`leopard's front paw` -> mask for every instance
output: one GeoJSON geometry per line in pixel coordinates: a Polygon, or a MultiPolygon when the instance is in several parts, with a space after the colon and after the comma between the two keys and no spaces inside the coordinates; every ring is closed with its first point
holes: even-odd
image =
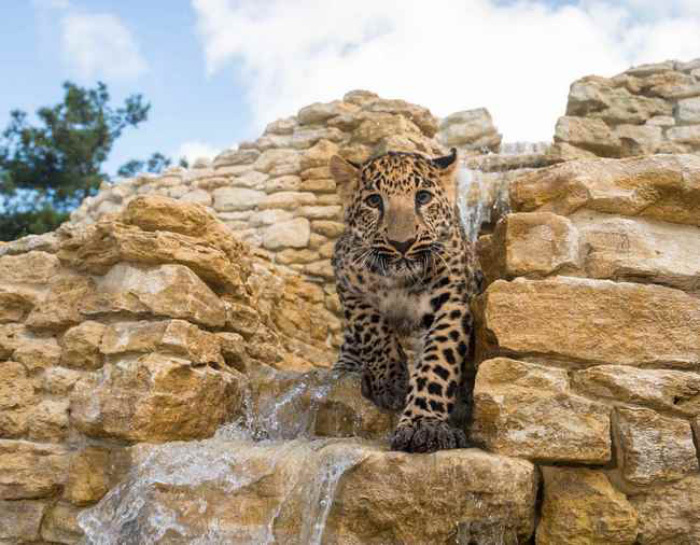
{"type": "Polygon", "coordinates": [[[378,380],[369,373],[365,372],[362,377],[361,387],[362,395],[371,401],[380,408],[396,412],[401,411],[405,406],[405,402],[408,389],[408,380],[407,375],[403,374],[390,380],[378,380]]]}
{"type": "Polygon", "coordinates": [[[400,424],[394,432],[391,443],[392,450],[416,453],[427,453],[446,449],[463,448],[467,447],[467,439],[463,430],[451,427],[447,422],[435,419],[420,419],[414,422],[400,424]]]}

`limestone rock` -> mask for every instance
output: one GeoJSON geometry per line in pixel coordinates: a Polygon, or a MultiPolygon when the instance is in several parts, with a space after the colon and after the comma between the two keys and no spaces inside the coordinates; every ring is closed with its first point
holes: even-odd
{"type": "Polygon", "coordinates": [[[113,267],[105,276],[98,279],[98,286],[95,292],[80,302],[79,307],[83,315],[94,316],[109,313],[149,314],[182,319],[212,327],[221,327],[225,321],[225,311],[222,301],[190,269],[180,265],[162,265],[154,267],[138,267],[121,263],[113,267]]]}
{"type": "Polygon", "coordinates": [[[187,360],[153,353],[136,359],[125,359],[115,365],[105,366],[101,371],[101,375],[86,377],[76,385],[71,396],[71,423],[86,435],[94,437],[109,437],[132,441],[145,441],[156,442],[183,439],[195,439],[211,436],[220,424],[237,411],[240,406],[239,390],[241,386],[241,378],[228,372],[215,371],[207,367],[196,368],[187,360]]]}
{"type": "Polygon", "coordinates": [[[79,310],[81,304],[89,294],[94,293],[95,285],[92,279],[75,275],[61,275],[49,282],[49,290],[45,299],[33,309],[25,323],[31,328],[39,330],[58,331],[80,323],[84,320],[79,310]]]}
{"type": "Polygon", "coordinates": [[[214,158],[213,164],[215,168],[219,168],[227,166],[253,164],[260,155],[260,151],[253,149],[238,149],[236,150],[226,150],[214,158]]]}
{"type": "Polygon", "coordinates": [[[645,405],[654,409],[663,410],[689,416],[700,416],[700,375],[681,371],[648,369],[639,369],[618,365],[601,365],[577,372],[573,376],[573,383],[576,389],[587,395],[630,403],[645,405]]]}
{"type": "Polygon", "coordinates": [[[122,354],[159,352],[185,358],[196,364],[213,364],[220,366],[224,363],[220,350],[220,344],[217,336],[200,329],[195,325],[183,320],[165,320],[154,322],[145,321],[133,322],[117,322],[107,327],[99,350],[104,354],[110,356],[122,354]]]}
{"type": "Polygon", "coordinates": [[[688,144],[696,149],[700,144],[700,125],[693,125],[691,126],[672,127],[665,133],[668,139],[675,143],[688,144]]]}
{"type": "Polygon", "coordinates": [[[305,125],[317,124],[322,123],[333,117],[340,115],[354,112],[360,109],[357,106],[346,102],[338,101],[334,101],[329,103],[321,103],[317,102],[303,108],[298,112],[297,117],[300,124],[305,125]]]}
{"type": "Polygon", "coordinates": [[[0,284],[16,284],[28,286],[42,286],[46,284],[58,273],[60,266],[58,259],[52,254],[41,251],[30,251],[30,252],[17,255],[7,255],[0,257],[0,284]]]}
{"type": "Polygon", "coordinates": [[[398,114],[408,118],[427,136],[431,137],[435,135],[438,129],[438,124],[436,119],[427,108],[409,103],[403,100],[391,99],[379,99],[373,101],[364,107],[364,111],[372,112],[398,114]]]}
{"type": "Polygon", "coordinates": [[[588,463],[605,464],[611,457],[609,409],[601,404],[595,403],[574,394],[570,391],[567,373],[563,370],[504,358],[498,358],[481,363],[478,370],[474,390],[474,402],[472,432],[473,439],[486,445],[488,449],[499,453],[541,461],[588,463]]]}
{"type": "Polygon", "coordinates": [[[64,503],[58,503],[48,510],[48,512],[42,524],[41,533],[42,538],[48,542],[72,545],[81,543],[84,534],[78,523],[78,515],[81,510],[74,506],[64,503]]]}
{"type": "Polygon", "coordinates": [[[303,248],[307,246],[310,234],[310,227],[309,220],[305,218],[297,218],[292,220],[278,223],[270,226],[265,230],[263,237],[263,243],[264,247],[271,250],[275,250],[285,248],[303,248]]]}
{"type": "Polygon", "coordinates": [[[672,367],[695,370],[700,369],[700,339],[695,333],[700,327],[700,304],[697,299],[677,290],[657,286],[563,277],[538,281],[518,278],[512,282],[495,281],[477,301],[476,308],[481,317],[477,322],[477,349],[481,359],[495,353],[536,355],[555,360],[574,368],[600,363],[672,367]]]}
{"type": "Polygon", "coordinates": [[[698,472],[699,468],[697,455],[693,441],[692,431],[689,423],[679,419],[663,417],[650,409],[617,407],[616,412],[616,428],[619,438],[619,460],[625,480],[634,485],[646,486],[665,481],[677,480],[689,474],[698,472]]]}
{"type": "Polygon", "coordinates": [[[68,450],[63,446],[34,443],[22,441],[0,439],[0,500],[31,499],[48,496],[58,491],[65,482],[68,466],[68,450]]]}
{"type": "Polygon", "coordinates": [[[0,500],[0,542],[9,544],[30,542],[34,542],[38,540],[40,536],[40,528],[47,506],[45,503],[37,501],[8,501],[0,500]]]}
{"type": "Polygon", "coordinates": [[[28,419],[28,426],[29,430],[28,437],[33,440],[38,441],[59,443],[65,441],[68,435],[69,421],[69,416],[68,412],[69,404],[67,399],[54,400],[46,399],[32,408],[31,412],[28,419]]]}
{"type": "Polygon", "coordinates": [[[643,155],[656,153],[659,149],[663,139],[663,133],[661,128],[653,125],[618,125],[615,130],[615,135],[619,138],[623,156],[643,155]]]}
{"type": "Polygon", "coordinates": [[[72,453],[70,457],[68,477],[62,497],[74,505],[85,505],[99,501],[108,491],[110,487],[110,480],[109,469],[111,464],[109,451],[103,448],[95,447],[87,447],[79,451],[72,453]]]}
{"type": "Polygon", "coordinates": [[[690,545],[700,541],[700,476],[694,475],[682,480],[655,488],[645,493],[631,497],[630,500],[639,513],[640,532],[638,542],[642,545],[648,545],[664,543],[683,545],[690,545]]]}
{"type": "Polygon", "coordinates": [[[692,98],[681,100],[678,103],[676,114],[679,124],[683,125],[688,124],[700,124],[700,97],[692,98]]]}
{"type": "Polygon", "coordinates": [[[61,363],[63,366],[83,369],[98,369],[102,364],[99,347],[105,330],[105,325],[98,322],[90,321],[86,321],[68,330],[64,335],[61,341],[63,349],[61,356],[61,363]]]}
{"type": "Polygon", "coordinates": [[[502,138],[493,123],[490,113],[484,108],[470,110],[453,113],[442,120],[440,124],[439,141],[448,147],[455,146],[468,149],[477,150],[487,148],[495,152],[499,150],[502,138]]]}
{"type": "Polygon", "coordinates": [[[526,541],[533,531],[537,476],[531,463],[488,454],[475,449],[444,451],[429,456],[389,452],[372,445],[343,440],[292,443],[286,445],[254,444],[237,441],[206,441],[196,445],[175,443],[142,450],[129,480],[119,492],[105,498],[86,518],[88,537],[102,536],[121,543],[128,537],[139,542],[186,544],[204,536],[221,542],[252,543],[276,542],[294,545],[313,543],[383,544],[388,543],[450,543],[458,535],[473,539],[481,545],[514,544],[526,541]],[[131,519],[115,525],[109,513],[131,505],[131,519]],[[172,523],[167,534],[159,533],[162,512],[167,512],[172,523]],[[148,495],[148,502],[133,503],[142,493],[148,495]]]}
{"type": "Polygon", "coordinates": [[[0,364],[0,437],[19,437],[26,433],[32,406],[36,403],[37,397],[35,392],[37,379],[29,376],[24,365],[17,362],[7,361],[0,364]]]}
{"type": "Polygon", "coordinates": [[[214,191],[213,195],[214,201],[214,207],[218,212],[222,212],[253,209],[265,199],[265,192],[251,189],[232,187],[223,187],[214,191]]]}
{"type": "Polygon", "coordinates": [[[690,155],[659,155],[655,156],[613,160],[574,161],[527,174],[514,182],[510,188],[511,203],[516,211],[549,211],[562,215],[568,215],[582,208],[603,212],[628,216],[639,216],[676,223],[700,225],[700,158],[690,155]]]}
{"type": "Polygon", "coordinates": [[[543,467],[542,471],[544,479],[544,501],[542,509],[542,517],[537,528],[537,545],[610,545],[617,544],[631,545],[636,542],[638,517],[635,510],[623,494],[613,488],[603,472],[581,468],[543,467]]]}
{"type": "Polygon", "coordinates": [[[565,142],[606,157],[615,157],[620,155],[621,151],[619,139],[615,136],[609,127],[601,119],[563,116],[558,119],[555,131],[555,142],[565,142]]]}

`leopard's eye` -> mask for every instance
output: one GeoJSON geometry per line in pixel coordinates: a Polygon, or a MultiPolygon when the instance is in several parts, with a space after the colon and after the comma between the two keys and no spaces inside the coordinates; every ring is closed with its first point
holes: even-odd
{"type": "Polygon", "coordinates": [[[422,205],[428,204],[431,200],[432,200],[433,196],[430,192],[423,190],[416,192],[416,200],[417,204],[422,205]]]}
{"type": "Polygon", "coordinates": [[[374,208],[380,208],[382,204],[382,197],[378,194],[372,194],[365,199],[366,204],[371,207],[374,208]]]}

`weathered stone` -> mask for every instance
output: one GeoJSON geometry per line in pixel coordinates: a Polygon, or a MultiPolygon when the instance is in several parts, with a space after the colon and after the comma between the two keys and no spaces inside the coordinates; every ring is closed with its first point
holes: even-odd
{"type": "Polygon", "coordinates": [[[211,436],[220,424],[239,409],[241,401],[239,397],[240,378],[228,372],[219,372],[206,367],[194,368],[187,360],[156,354],[151,354],[135,359],[126,359],[113,366],[105,366],[99,376],[86,377],[76,385],[71,397],[71,421],[81,432],[93,437],[109,437],[132,441],[148,441],[152,442],[194,439],[211,436]]]}
{"type": "Polygon", "coordinates": [[[265,192],[251,189],[232,187],[223,187],[213,191],[214,204],[214,208],[219,212],[254,209],[265,199],[265,192]]]}
{"type": "Polygon", "coordinates": [[[283,248],[303,248],[307,246],[309,240],[310,230],[310,226],[309,221],[305,218],[299,218],[288,221],[269,226],[265,231],[263,237],[263,244],[265,248],[272,250],[283,248]]]}
{"type": "Polygon", "coordinates": [[[250,358],[246,350],[246,343],[242,336],[236,333],[230,332],[221,332],[216,334],[219,341],[221,352],[225,362],[228,366],[233,368],[242,373],[247,373],[250,365],[250,358]]]}
{"type": "Polygon", "coordinates": [[[691,126],[687,126],[673,127],[667,130],[666,137],[670,140],[675,143],[687,144],[696,148],[700,146],[700,125],[693,125],[691,126]]]}
{"type": "Polygon", "coordinates": [[[364,111],[371,112],[398,114],[409,118],[427,137],[433,137],[436,133],[438,129],[438,124],[437,120],[427,108],[409,103],[403,100],[393,99],[378,99],[365,106],[364,111]]]}
{"type": "Polygon", "coordinates": [[[700,97],[696,98],[692,98],[681,100],[678,102],[675,113],[679,125],[694,124],[700,124],[700,97]]]}
{"type": "Polygon", "coordinates": [[[30,328],[48,330],[60,330],[77,324],[83,321],[79,308],[81,302],[93,292],[95,283],[92,279],[74,275],[57,277],[49,283],[49,291],[46,297],[32,311],[25,322],[30,328]]]}
{"type": "Polygon", "coordinates": [[[296,263],[306,264],[319,260],[321,256],[320,253],[312,250],[304,249],[301,250],[287,249],[276,254],[275,258],[275,262],[285,265],[296,263]]]}
{"type": "Polygon", "coordinates": [[[213,164],[215,168],[230,166],[250,164],[254,163],[260,155],[260,151],[253,149],[239,149],[237,150],[227,150],[221,153],[216,157],[214,159],[213,164]]]}
{"type": "Polygon", "coordinates": [[[446,146],[454,146],[478,150],[485,148],[498,151],[502,138],[493,123],[490,113],[484,108],[470,110],[454,113],[443,119],[440,124],[439,140],[446,146]]]}
{"type": "Polygon", "coordinates": [[[293,130],[296,125],[296,118],[292,116],[293,117],[282,118],[268,124],[265,129],[264,134],[270,134],[287,135],[292,134],[293,130]]]}
{"type": "Polygon", "coordinates": [[[342,218],[342,207],[335,205],[333,206],[303,206],[296,210],[296,215],[315,220],[319,219],[328,220],[337,220],[342,218]]]}
{"type": "Polygon", "coordinates": [[[63,493],[64,499],[75,505],[86,505],[100,500],[108,491],[110,487],[110,454],[107,449],[96,447],[87,447],[79,451],[72,453],[70,457],[68,477],[63,493]]]}
{"type": "Polygon", "coordinates": [[[334,127],[296,127],[290,141],[290,147],[300,150],[308,149],[321,140],[326,140],[334,142],[341,142],[345,137],[344,133],[340,130],[334,127]]]}
{"type": "Polygon", "coordinates": [[[22,322],[26,317],[33,307],[35,299],[27,293],[7,292],[0,291],[0,323],[22,322]]]}
{"type": "Polygon", "coordinates": [[[495,281],[478,300],[479,321],[477,350],[481,359],[495,353],[535,355],[560,361],[570,367],[589,366],[594,363],[607,363],[633,365],[659,365],[696,370],[700,369],[700,339],[695,333],[700,327],[700,301],[678,290],[657,286],[563,277],[538,281],[517,279],[512,282],[495,281]]]}
{"type": "Polygon", "coordinates": [[[420,129],[411,121],[403,116],[386,113],[377,113],[367,117],[353,133],[353,141],[356,143],[374,145],[379,143],[383,138],[393,136],[398,134],[407,135],[420,135],[420,129]]]}
{"type": "Polygon", "coordinates": [[[657,487],[643,494],[633,496],[629,499],[639,513],[639,532],[638,543],[642,545],[652,545],[664,543],[683,545],[689,545],[700,542],[700,476],[694,475],[677,482],[657,487]]]}
{"type": "Polygon", "coordinates": [[[333,179],[327,178],[323,179],[320,178],[316,179],[308,179],[304,180],[299,184],[298,189],[301,191],[308,191],[318,193],[334,193],[336,190],[336,183],[333,179]]]}
{"type": "Polygon", "coordinates": [[[565,116],[558,119],[555,131],[555,142],[565,142],[603,156],[612,157],[620,156],[621,151],[619,139],[614,135],[609,127],[602,120],[592,118],[570,117],[565,116]]]}
{"type": "Polygon", "coordinates": [[[574,82],[571,86],[568,97],[566,116],[590,117],[601,119],[607,123],[615,125],[620,124],[640,124],[651,117],[660,115],[669,117],[672,113],[672,105],[664,100],[633,94],[623,87],[615,87],[611,80],[595,76],[590,76],[574,82]]]}
{"type": "Polygon", "coordinates": [[[34,251],[38,251],[50,253],[55,253],[58,246],[58,236],[56,232],[51,232],[40,235],[28,235],[7,243],[0,245],[0,256],[10,255],[25,254],[34,251]]]}
{"type": "Polygon", "coordinates": [[[48,496],[58,491],[65,482],[68,466],[68,452],[65,447],[61,446],[0,439],[0,499],[32,499],[48,496]]]}
{"type": "Polygon", "coordinates": [[[9,284],[13,284],[29,286],[42,286],[49,283],[59,271],[60,265],[59,261],[55,255],[40,251],[30,251],[30,252],[18,255],[7,255],[0,257],[0,284],[4,285],[9,284]]]}
{"type": "Polygon", "coordinates": [[[661,128],[653,125],[620,125],[615,128],[615,135],[619,139],[623,156],[643,155],[656,153],[658,150],[663,138],[663,133],[661,128]]]}
{"type": "Polygon", "coordinates": [[[603,472],[586,469],[573,468],[543,467],[542,471],[544,479],[544,501],[542,509],[542,517],[537,528],[537,545],[609,545],[618,544],[631,545],[636,542],[637,532],[637,513],[624,495],[613,488],[603,472]]]}
{"type": "Polygon", "coordinates": [[[28,420],[28,436],[31,440],[46,442],[63,442],[67,437],[69,424],[68,405],[68,400],[63,399],[61,400],[44,400],[40,403],[32,408],[28,420]]]}
{"type": "Polygon", "coordinates": [[[303,269],[306,274],[323,278],[326,280],[330,281],[334,280],[335,277],[333,268],[329,260],[324,260],[313,263],[305,264],[303,269]]]}
{"type": "Polygon", "coordinates": [[[179,198],[180,201],[185,202],[199,204],[205,206],[211,206],[212,202],[212,197],[210,193],[202,189],[197,189],[186,193],[179,198]]]}
{"type": "Polygon", "coordinates": [[[225,320],[225,311],[222,301],[189,269],[181,265],[163,265],[155,267],[143,268],[125,264],[118,264],[111,269],[108,274],[98,280],[98,290],[79,304],[82,314],[89,316],[97,316],[109,313],[149,314],[182,319],[213,327],[221,327],[225,320]]]}
{"type": "Polygon", "coordinates": [[[332,238],[338,238],[342,234],[345,229],[345,224],[338,221],[315,220],[311,222],[311,230],[325,237],[332,238]]]}
{"type": "Polygon", "coordinates": [[[357,106],[350,103],[339,101],[334,101],[329,103],[323,103],[317,102],[303,108],[297,113],[297,118],[302,125],[306,125],[322,123],[335,116],[354,112],[360,110],[357,106]]]}
{"type": "Polygon", "coordinates": [[[147,321],[131,322],[118,322],[107,327],[100,348],[102,353],[111,356],[121,354],[158,352],[183,357],[196,364],[209,364],[222,365],[223,361],[217,336],[200,329],[195,325],[183,320],[165,320],[154,322],[147,321]]]}
{"type": "Polygon", "coordinates": [[[36,401],[36,380],[28,376],[25,366],[17,362],[8,361],[0,364],[0,437],[19,437],[26,433],[28,426],[28,420],[31,413],[31,407],[36,401]]]}
{"type": "Polygon", "coordinates": [[[51,337],[45,338],[26,336],[18,344],[14,352],[13,357],[16,361],[24,364],[27,369],[30,373],[38,370],[45,369],[58,365],[61,357],[61,350],[55,338],[51,337]]]}
{"type": "Polygon", "coordinates": [[[689,474],[698,472],[699,468],[697,455],[694,445],[690,424],[683,420],[664,417],[650,409],[617,407],[616,411],[615,428],[620,442],[618,451],[619,463],[622,468],[622,474],[626,481],[634,485],[645,486],[679,479],[689,474]]]}
{"type": "Polygon", "coordinates": [[[193,203],[183,203],[169,198],[151,195],[137,197],[130,201],[124,210],[120,218],[122,222],[139,228],[145,231],[166,231],[191,236],[202,236],[208,231],[216,220],[204,207],[193,203]]]}
{"type": "Polygon", "coordinates": [[[692,155],[671,156],[667,155],[616,160],[575,161],[527,174],[515,181],[510,187],[511,202],[516,211],[549,211],[564,215],[568,215],[581,208],[602,212],[645,217],[677,223],[700,225],[700,158],[692,155]]]}
{"type": "Polygon", "coordinates": [[[261,203],[259,207],[261,210],[272,209],[279,209],[286,210],[295,209],[301,206],[314,204],[316,201],[316,197],[313,193],[289,192],[280,192],[268,195],[267,195],[261,203]]]}
{"type": "Polygon", "coordinates": [[[73,327],[66,332],[61,339],[61,345],[63,348],[61,355],[61,365],[68,367],[83,369],[98,369],[102,364],[101,356],[99,350],[100,343],[105,330],[105,325],[98,322],[91,321],[87,321],[73,327]]]}
{"type": "Polygon", "coordinates": [[[21,324],[9,323],[11,324],[0,324],[0,360],[9,359],[22,341],[29,335],[25,326],[21,324]]]}
{"type": "Polygon", "coordinates": [[[377,94],[370,91],[358,89],[350,91],[343,96],[343,101],[361,106],[365,106],[374,102],[380,98],[377,94]]]}
{"type": "Polygon", "coordinates": [[[10,544],[19,543],[34,542],[38,540],[40,536],[40,528],[47,506],[45,503],[37,501],[6,501],[0,500],[0,543],[5,543],[10,544]]]}
{"type": "Polygon", "coordinates": [[[644,405],[657,409],[689,416],[700,416],[700,375],[681,371],[646,369],[639,369],[617,365],[601,365],[577,372],[573,376],[572,382],[577,390],[587,395],[613,400],[644,405]]]}
{"type": "Polygon", "coordinates": [[[278,176],[298,174],[302,170],[301,165],[301,159],[302,155],[299,151],[293,150],[283,150],[271,149],[264,152],[256,161],[254,165],[255,170],[274,176],[278,176]]]}
{"type": "Polygon", "coordinates": [[[471,437],[487,446],[489,450],[504,454],[542,461],[589,463],[606,463],[611,457],[609,408],[576,395],[570,391],[567,373],[563,370],[502,358],[498,358],[481,363],[478,370],[474,392],[474,410],[471,437]]]}
{"type": "Polygon", "coordinates": [[[339,149],[338,145],[327,140],[321,140],[311,148],[305,151],[301,159],[300,166],[305,171],[312,168],[328,167],[330,159],[333,155],[337,154],[339,149]]]}
{"type": "Polygon", "coordinates": [[[296,175],[288,175],[270,179],[266,182],[264,186],[265,193],[271,193],[285,191],[296,191],[300,190],[301,183],[301,178],[296,175]]]}
{"type": "Polygon", "coordinates": [[[316,443],[294,442],[285,446],[231,442],[206,441],[197,445],[169,444],[147,449],[121,493],[98,507],[88,530],[88,537],[107,536],[119,544],[129,538],[141,543],[148,536],[155,543],[191,543],[204,536],[226,543],[261,543],[268,541],[296,545],[318,542],[378,545],[389,543],[449,543],[456,535],[465,536],[482,545],[525,543],[533,531],[537,476],[531,463],[492,455],[475,449],[443,451],[427,457],[385,451],[369,444],[338,440],[316,443]],[[108,513],[130,506],[135,522],[116,525],[108,513]],[[156,533],[163,512],[167,512],[172,522],[168,534],[156,533]],[[157,483],[148,477],[155,466],[163,469],[157,483]],[[135,494],[146,493],[150,501],[134,504],[135,494]],[[230,482],[238,482],[238,475],[245,475],[245,486],[231,488],[230,482]]]}
{"type": "Polygon", "coordinates": [[[43,539],[49,542],[70,545],[81,543],[84,534],[80,527],[77,517],[81,510],[78,508],[69,504],[59,503],[49,509],[41,527],[41,535],[43,539]]]}

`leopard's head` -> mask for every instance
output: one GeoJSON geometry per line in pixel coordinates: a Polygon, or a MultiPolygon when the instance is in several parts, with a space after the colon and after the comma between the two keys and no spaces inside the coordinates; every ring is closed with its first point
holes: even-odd
{"type": "Polygon", "coordinates": [[[457,161],[457,154],[454,148],[448,156],[429,158],[417,153],[391,152],[369,160],[361,165],[356,165],[338,156],[331,158],[330,168],[345,206],[345,229],[353,239],[351,258],[358,268],[366,267],[373,272],[390,277],[420,279],[431,270],[452,233],[454,218],[454,190],[457,161]]]}

